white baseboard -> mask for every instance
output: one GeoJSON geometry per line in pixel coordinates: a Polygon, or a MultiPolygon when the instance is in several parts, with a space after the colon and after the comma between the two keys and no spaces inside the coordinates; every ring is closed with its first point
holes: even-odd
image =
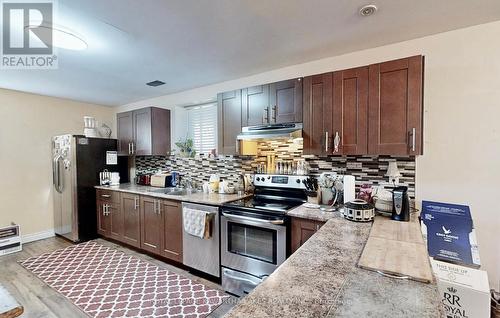
{"type": "Polygon", "coordinates": [[[44,231],[35,233],[24,235],[23,234],[21,239],[23,244],[25,244],[31,242],[48,238],[55,236],[54,230],[52,229],[44,231]]]}

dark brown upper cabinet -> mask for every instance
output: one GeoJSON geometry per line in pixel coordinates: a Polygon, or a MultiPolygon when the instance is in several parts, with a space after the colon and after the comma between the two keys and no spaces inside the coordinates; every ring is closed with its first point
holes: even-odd
{"type": "Polygon", "coordinates": [[[352,69],[334,72],[333,75],[333,110],[331,138],[332,142],[332,154],[353,155],[360,155],[367,154],[368,150],[368,67],[361,67],[352,69]]]}
{"type": "Polygon", "coordinates": [[[242,106],[243,122],[243,126],[252,126],[266,124],[270,123],[270,108],[269,93],[270,85],[260,85],[242,89],[241,93],[242,97],[242,106]]]}
{"type": "Polygon", "coordinates": [[[170,133],[170,110],[153,107],[149,107],[128,112],[117,114],[117,125],[118,153],[121,155],[166,155],[171,151],[170,133]]]}
{"type": "Polygon", "coordinates": [[[281,123],[302,122],[303,101],[302,97],[303,91],[302,78],[294,79],[277,82],[270,85],[270,123],[281,123]]]}
{"type": "Polygon", "coordinates": [[[333,72],[323,74],[305,77],[303,80],[303,142],[304,154],[324,155],[331,154],[331,147],[332,121],[333,97],[332,92],[333,72]]]}
{"type": "Polygon", "coordinates": [[[241,131],[242,125],[242,105],[241,90],[227,92],[218,94],[218,151],[220,154],[233,155],[238,153],[238,144],[236,140],[237,136],[241,131]]]}
{"type": "Polygon", "coordinates": [[[412,57],[376,64],[369,66],[369,134],[368,154],[415,155],[422,154],[422,147],[423,107],[422,103],[423,97],[423,56],[414,56],[412,57]]]}

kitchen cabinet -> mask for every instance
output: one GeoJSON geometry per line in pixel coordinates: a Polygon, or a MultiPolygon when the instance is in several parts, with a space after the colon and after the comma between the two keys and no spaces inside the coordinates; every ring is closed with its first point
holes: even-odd
{"type": "Polygon", "coordinates": [[[118,153],[121,155],[166,155],[171,151],[170,136],[170,110],[154,107],[150,107],[117,114],[117,125],[118,153]]]}
{"type": "Polygon", "coordinates": [[[134,139],[133,126],[133,111],[128,112],[120,113],[117,114],[117,128],[118,150],[118,155],[131,155],[131,143],[134,139]]]}
{"type": "Polygon", "coordinates": [[[140,237],[141,233],[140,220],[140,196],[138,195],[127,193],[121,193],[121,203],[123,222],[123,234],[121,240],[122,242],[135,247],[140,248],[140,237]]]}
{"type": "Polygon", "coordinates": [[[162,232],[162,216],[160,211],[161,205],[161,200],[151,197],[145,196],[141,196],[140,201],[140,219],[141,233],[140,248],[146,251],[159,255],[161,255],[162,232]]]}
{"type": "Polygon", "coordinates": [[[242,105],[241,90],[227,92],[218,94],[218,150],[219,154],[230,155],[238,154],[238,144],[236,139],[238,134],[241,132],[242,124],[242,105]]]}
{"type": "Polygon", "coordinates": [[[97,233],[102,236],[107,237],[109,237],[110,223],[110,219],[107,214],[107,212],[106,203],[98,200],[97,203],[97,233]]]}
{"type": "Polygon", "coordinates": [[[182,234],[183,230],[182,217],[182,212],[181,203],[177,201],[165,200],[161,200],[160,211],[162,215],[162,224],[163,228],[161,232],[162,234],[162,255],[165,257],[178,262],[182,262],[182,247],[183,243],[182,234]]]}
{"type": "Polygon", "coordinates": [[[242,90],[242,102],[243,126],[252,126],[266,124],[283,123],[302,122],[302,78],[292,79],[269,84],[254,86],[242,90]]]}
{"type": "Polygon", "coordinates": [[[333,73],[326,73],[324,74],[310,76],[303,78],[303,148],[304,154],[325,155],[331,153],[331,145],[332,123],[333,101],[332,85],[333,79],[333,73]]]}
{"type": "Polygon", "coordinates": [[[319,221],[292,217],[291,220],[292,227],[291,232],[291,253],[293,253],[309,239],[313,235],[326,223],[319,221]]]}
{"type": "Polygon", "coordinates": [[[266,124],[270,123],[270,108],[269,91],[270,85],[259,85],[243,89],[241,94],[242,96],[242,102],[243,126],[252,126],[266,124]]]}
{"type": "Polygon", "coordinates": [[[270,123],[283,123],[302,122],[303,117],[302,113],[303,107],[303,100],[302,96],[303,92],[302,78],[292,79],[270,84],[269,92],[270,98],[270,123]]]}
{"type": "Polygon", "coordinates": [[[422,104],[423,94],[423,68],[424,60],[421,55],[377,64],[369,65],[369,106],[368,154],[404,155],[415,155],[422,154],[422,116],[423,108],[422,104]]]}
{"type": "Polygon", "coordinates": [[[333,75],[333,109],[331,138],[332,142],[332,154],[353,155],[362,155],[368,153],[368,67],[360,67],[352,69],[334,72],[333,75]]]}

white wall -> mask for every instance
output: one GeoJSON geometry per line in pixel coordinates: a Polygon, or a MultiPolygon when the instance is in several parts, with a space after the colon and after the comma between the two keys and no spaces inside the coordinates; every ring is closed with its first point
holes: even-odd
{"type": "Polygon", "coordinates": [[[417,181],[416,188],[418,205],[422,199],[467,204],[471,206],[479,241],[483,267],[488,271],[492,287],[499,289],[500,271],[500,210],[497,201],[500,189],[500,43],[500,22],[494,22],[408,41],[278,69],[268,72],[122,106],[115,110],[120,111],[147,106],[171,107],[176,105],[213,99],[220,92],[290,78],[337,70],[420,54],[425,55],[425,91],[424,102],[425,112],[424,155],[417,158],[417,181]]]}
{"type": "Polygon", "coordinates": [[[83,134],[83,115],[95,116],[100,123],[105,123],[114,129],[115,124],[114,111],[111,107],[82,103],[63,99],[0,89],[0,165],[1,169],[0,186],[1,199],[0,212],[0,226],[5,226],[13,222],[21,225],[21,231],[24,238],[40,238],[53,232],[52,170],[51,155],[51,140],[52,136],[65,133],[78,134],[83,134]]]}

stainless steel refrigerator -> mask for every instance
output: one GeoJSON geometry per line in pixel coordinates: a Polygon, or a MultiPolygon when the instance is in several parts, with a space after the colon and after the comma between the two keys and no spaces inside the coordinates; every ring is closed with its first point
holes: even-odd
{"type": "Polygon", "coordinates": [[[106,165],[106,157],[107,151],[117,151],[117,139],[89,138],[78,135],[60,135],[52,138],[52,147],[54,215],[54,221],[55,233],[74,242],[86,241],[97,237],[96,194],[94,186],[99,184],[99,173],[105,169],[111,172],[120,172],[121,182],[126,182],[128,178],[122,164],[106,165]]]}

